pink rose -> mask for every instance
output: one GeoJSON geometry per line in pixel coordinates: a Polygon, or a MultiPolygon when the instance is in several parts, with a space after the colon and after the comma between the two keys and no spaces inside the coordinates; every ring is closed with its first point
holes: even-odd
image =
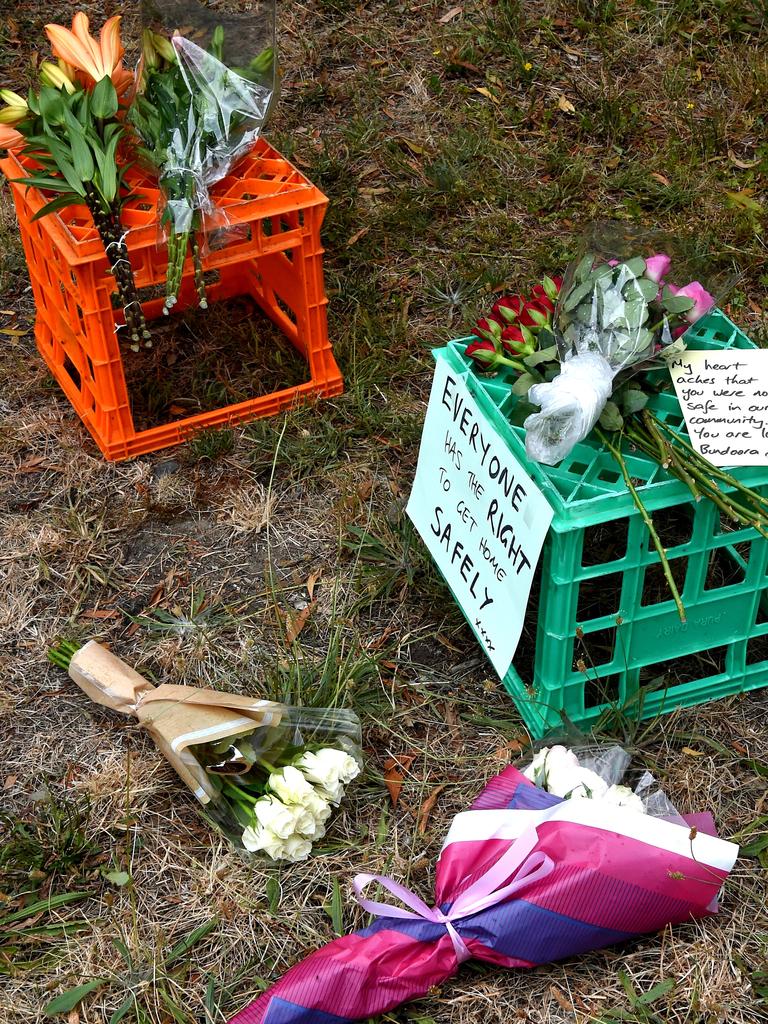
{"type": "Polygon", "coordinates": [[[694,306],[682,316],[693,324],[715,306],[715,299],[698,281],[694,281],[681,288],[677,288],[672,285],[668,285],[671,295],[686,297],[694,301],[694,306]]]}
{"type": "Polygon", "coordinates": [[[645,278],[646,277],[656,283],[660,283],[661,280],[670,268],[671,264],[671,259],[665,254],[659,253],[652,256],[646,260],[645,278]]]}

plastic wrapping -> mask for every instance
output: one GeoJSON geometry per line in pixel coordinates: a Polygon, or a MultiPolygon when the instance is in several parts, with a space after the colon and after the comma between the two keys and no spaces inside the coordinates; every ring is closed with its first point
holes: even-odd
{"type": "Polygon", "coordinates": [[[343,797],[346,787],[359,773],[362,763],[360,724],[353,712],[339,709],[301,708],[279,704],[280,711],[270,724],[212,743],[195,744],[188,748],[190,754],[201,765],[217,794],[206,804],[205,814],[237,847],[265,854],[275,860],[300,860],[309,855],[313,843],[324,835],[326,822],[343,797]]]}
{"type": "Polygon", "coordinates": [[[263,853],[275,860],[299,861],[309,856],[313,843],[324,835],[326,823],[342,799],[347,785],[359,774],[362,763],[360,722],[354,713],[344,709],[302,708],[217,691],[165,684],[155,686],[96,642],[90,642],[73,654],[68,662],[69,675],[94,702],[137,719],[204,808],[204,815],[238,848],[263,853]]]}
{"type": "Polygon", "coordinates": [[[552,466],[563,460],[578,442],[585,438],[598,422],[620,374],[637,369],[665,351],[694,323],[715,305],[715,297],[692,275],[699,272],[693,261],[673,257],[675,245],[657,235],[637,233],[612,225],[600,225],[591,230],[578,258],[567,267],[553,318],[553,329],[561,363],[561,373],[551,381],[532,386],[528,399],[541,410],[525,419],[527,453],[532,460],[552,466]]]}
{"type": "Polygon", "coordinates": [[[618,744],[596,744],[577,738],[571,743],[567,737],[562,743],[544,742],[538,746],[527,767],[522,768],[523,775],[537,786],[562,799],[592,799],[623,807],[680,824],[685,824],[685,820],[648,770],[632,766],[632,755],[618,744]]]}
{"type": "Polygon", "coordinates": [[[226,220],[211,198],[211,188],[229,173],[236,161],[252,147],[267,121],[276,91],[275,0],[240,4],[233,0],[143,0],[143,56],[137,75],[137,95],[129,116],[141,143],[140,156],[157,171],[166,204],[160,220],[168,241],[169,261],[166,311],[175,304],[188,244],[192,242],[199,294],[205,306],[199,255],[209,231],[226,227],[226,220]]]}
{"type": "MultiPolygon", "coordinates": [[[[233,1018],[229,1024],[341,1024],[386,1013],[409,1000],[429,997],[469,959],[500,967],[524,969],[657,933],[666,927],[717,913],[717,895],[735,862],[739,847],[717,838],[713,820],[705,811],[677,822],[638,813],[630,807],[592,799],[562,799],[538,788],[513,765],[491,780],[469,809],[455,816],[437,862],[432,905],[393,878],[365,873],[354,878],[353,887],[363,908],[375,916],[367,927],[334,940],[297,964],[233,1018]],[[362,893],[376,881],[395,899],[366,900],[362,893]]],[[[595,767],[617,777],[624,759],[604,751],[608,762],[594,761],[595,767]]],[[[486,1019],[479,1000],[475,1018],[486,1019]]]]}

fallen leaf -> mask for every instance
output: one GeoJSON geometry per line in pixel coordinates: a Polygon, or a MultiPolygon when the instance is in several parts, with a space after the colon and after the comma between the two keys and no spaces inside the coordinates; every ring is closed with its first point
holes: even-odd
{"type": "Polygon", "coordinates": [[[81,1019],[78,1008],[73,1008],[69,1013],[67,1019],[67,1024],[80,1024],[81,1019]]]}
{"type": "Polygon", "coordinates": [[[448,783],[443,783],[434,789],[423,803],[420,810],[419,815],[418,834],[424,836],[426,833],[429,819],[440,794],[446,787],[448,783]]]}
{"type": "Polygon", "coordinates": [[[370,498],[373,488],[373,479],[370,477],[366,477],[357,485],[357,493],[359,500],[365,502],[370,498]]]}
{"type": "Polygon", "coordinates": [[[506,762],[510,760],[510,755],[522,752],[527,746],[527,739],[523,738],[522,740],[513,738],[503,745],[495,750],[491,755],[492,759],[506,762]]]}
{"type": "Polygon", "coordinates": [[[455,6],[449,10],[438,19],[438,24],[447,24],[463,13],[463,6],[455,6]]]}
{"type": "Polygon", "coordinates": [[[555,1000],[563,1010],[569,1013],[574,1013],[574,1007],[572,1004],[556,985],[552,984],[549,988],[550,993],[555,1000]]]}
{"type": "Polygon", "coordinates": [[[481,71],[480,67],[472,63],[458,59],[451,59],[449,62],[449,68],[460,68],[469,71],[474,74],[480,74],[481,71]]]}
{"type": "Polygon", "coordinates": [[[3,328],[5,329],[0,329],[0,334],[15,337],[23,337],[29,333],[29,329],[24,330],[3,328]]]}
{"type": "Polygon", "coordinates": [[[190,411],[189,409],[176,403],[172,403],[168,408],[169,415],[174,416],[184,416],[189,415],[190,411]]]}
{"type": "Polygon", "coordinates": [[[8,775],[4,781],[3,788],[5,791],[12,789],[15,785],[19,777],[15,775],[8,775]]]}
{"type": "Polygon", "coordinates": [[[738,158],[730,148],[728,151],[728,156],[734,166],[741,169],[750,169],[760,164],[762,160],[758,159],[750,161],[744,161],[738,158]]]}
{"type": "Polygon", "coordinates": [[[650,176],[655,180],[668,188],[671,184],[670,180],[664,175],[658,172],[652,172],[650,176]]]}
{"type": "Polygon", "coordinates": [[[290,645],[294,643],[306,625],[314,607],[314,602],[310,602],[303,608],[296,611],[288,612],[285,617],[286,642],[290,645]]]}
{"type": "Polygon", "coordinates": [[[576,110],[574,105],[564,94],[560,94],[557,103],[559,109],[564,112],[570,114],[575,114],[576,110]]]}
{"type": "Polygon", "coordinates": [[[737,741],[733,741],[731,744],[732,749],[734,749],[738,753],[742,755],[748,755],[748,749],[741,743],[737,741]]]}
{"type": "Polygon", "coordinates": [[[698,757],[704,757],[706,753],[698,751],[686,746],[682,748],[682,753],[683,753],[689,756],[698,757]]]}
{"type": "Polygon", "coordinates": [[[322,566],[312,572],[308,578],[305,586],[311,602],[314,602],[314,590],[323,573],[323,568],[322,566]]]}
{"type": "Polygon", "coordinates": [[[109,620],[118,619],[122,616],[119,611],[112,609],[105,609],[101,610],[97,609],[83,611],[79,616],[81,619],[98,620],[109,620]]]}
{"type": "Polygon", "coordinates": [[[384,766],[384,779],[394,808],[397,806],[406,774],[415,759],[415,755],[402,754],[395,757],[388,758],[384,766]]]}
{"type": "Polygon", "coordinates": [[[17,468],[16,472],[26,474],[40,472],[47,470],[61,471],[61,466],[52,463],[43,456],[33,456],[23,461],[17,468]]]}
{"type": "Polygon", "coordinates": [[[754,189],[744,189],[738,192],[726,191],[726,195],[731,205],[738,207],[753,213],[762,213],[763,206],[760,202],[752,198],[754,189]]]}
{"type": "Polygon", "coordinates": [[[367,226],[362,228],[356,232],[350,237],[346,243],[346,247],[351,247],[363,237],[370,231],[370,227],[367,226]]]}
{"type": "Polygon", "coordinates": [[[494,102],[498,104],[499,102],[498,98],[490,92],[491,91],[484,87],[475,87],[474,91],[480,94],[494,102]]]}
{"type": "Polygon", "coordinates": [[[400,137],[398,141],[414,154],[421,157],[425,152],[425,148],[419,143],[404,137],[400,137]]]}

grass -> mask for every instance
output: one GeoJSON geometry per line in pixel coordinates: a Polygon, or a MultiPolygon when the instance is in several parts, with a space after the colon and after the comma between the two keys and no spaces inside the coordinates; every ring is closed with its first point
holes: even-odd
{"type": "MultiPolygon", "coordinates": [[[[583,223],[601,215],[686,235],[725,270],[735,262],[745,270],[729,311],[758,341],[767,340],[765,214],[768,197],[768,20],[762,0],[588,0],[409,5],[327,1],[280,9],[283,95],[269,138],[332,199],[323,232],[331,337],[347,383],[345,395],[244,427],[205,432],[178,449],[118,466],[103,462],[33,350],[34,312],[7,188],[0,193],[0,333],[2,467],[7,481],[0,516],[4,687],[0,699],[4,759],[0,867],[0,948],[17,962],[0,993],[1,1024],[39,1023],[52,1000],[97,981],[61,1018],[84,1024],[219,1024],[299,958],[363,919],[350,899],[349,881],[358,870],[386,871],[429,895],[435,861],[449,821],[526,740],[523,725],[404,516],[431,379],[431,349],[465,333],[503,287],[523,287],[571,258],[583,223]],[[213,686],[235,692],[355,706],[363,716],[367,771],[312,861],[290,868],[243,863],[198,815],[194,802],[133,720],[93,705],[45,659],[45,650],[60,637],[101,640],[155,681],[213,686]],[[388,756],[414,755],[398,806],[392,809],[382,776],[388,756]],[[444,784],[422,835],[421,807],[444,784]],[[289,643],[285,631],[311,605],[303,630],[289,643]]],[[[619,708],[601,724],[631,744],[683,811],[711,807],[721,830],[745,848],[717,917],[529,973],[470,965],[426,1000],[387,1016],[390,1023],[663,1021],[667,1024],[763,1024],[768,1019],[764,911],[766,895],[765,692],[635,725],[619,708]]],[[[22,1],[0,16],[0,85],[22,84],[31,73],[26,50],[45,22],[72,16],[68,4],[22,1]]],[[[228,324],[210,319],[189,384],[205,402],[243,393],[242,368],[225,369],[228,324]]],[[[160,363],[136,383],[149,418],[157,418],[182,395],[160,363]]],[[[87,5],[96,22],[118,5],[100,0],[87,5]]]]}

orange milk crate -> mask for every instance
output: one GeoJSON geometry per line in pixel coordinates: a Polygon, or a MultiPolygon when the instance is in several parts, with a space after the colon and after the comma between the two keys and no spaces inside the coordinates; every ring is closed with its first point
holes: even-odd
{"type": "MultiPolygon", "coordinates": [[[[100,237],[85,206],[72,206],[34,222],[32,218],[48,199],[37,190],[11,184],[37,311],[35,331],[39,352],[107,459],[120,461],[182,442],[201,430],[231,425],[270,415],[315,397],[339,395],[344,382],[329,345],[320,230],[329,200],[262,138],[213,190],[211,196],[233,230],[232,241],[221,249],[212,249],[203,258],[203,270],[218,272],[218,281],[207,288],[209,302],[246,295],[251,297],[307,361],[310,379],[305,383],[145,430],[136,431],[122,362],[132,355],[116,326],[125,322],[122,311],[113,307],[114,282],[100,237]]],[[[157,182],[135,167],[127,174],[132,196],[121,212],[137,288],[146,290],[165,282],[167,259],[165,247],[158,245],[160,194],[157,182]]],[[[174,314],[197,304],[192,259],[188,258],[174,314]]],[[[10,153],[0,164],[8,179],[25,176],[24,166],[10,153]]],[[[142,303],[148,323],[161,317],[164,299],[154,298],[142,303]]]]}

